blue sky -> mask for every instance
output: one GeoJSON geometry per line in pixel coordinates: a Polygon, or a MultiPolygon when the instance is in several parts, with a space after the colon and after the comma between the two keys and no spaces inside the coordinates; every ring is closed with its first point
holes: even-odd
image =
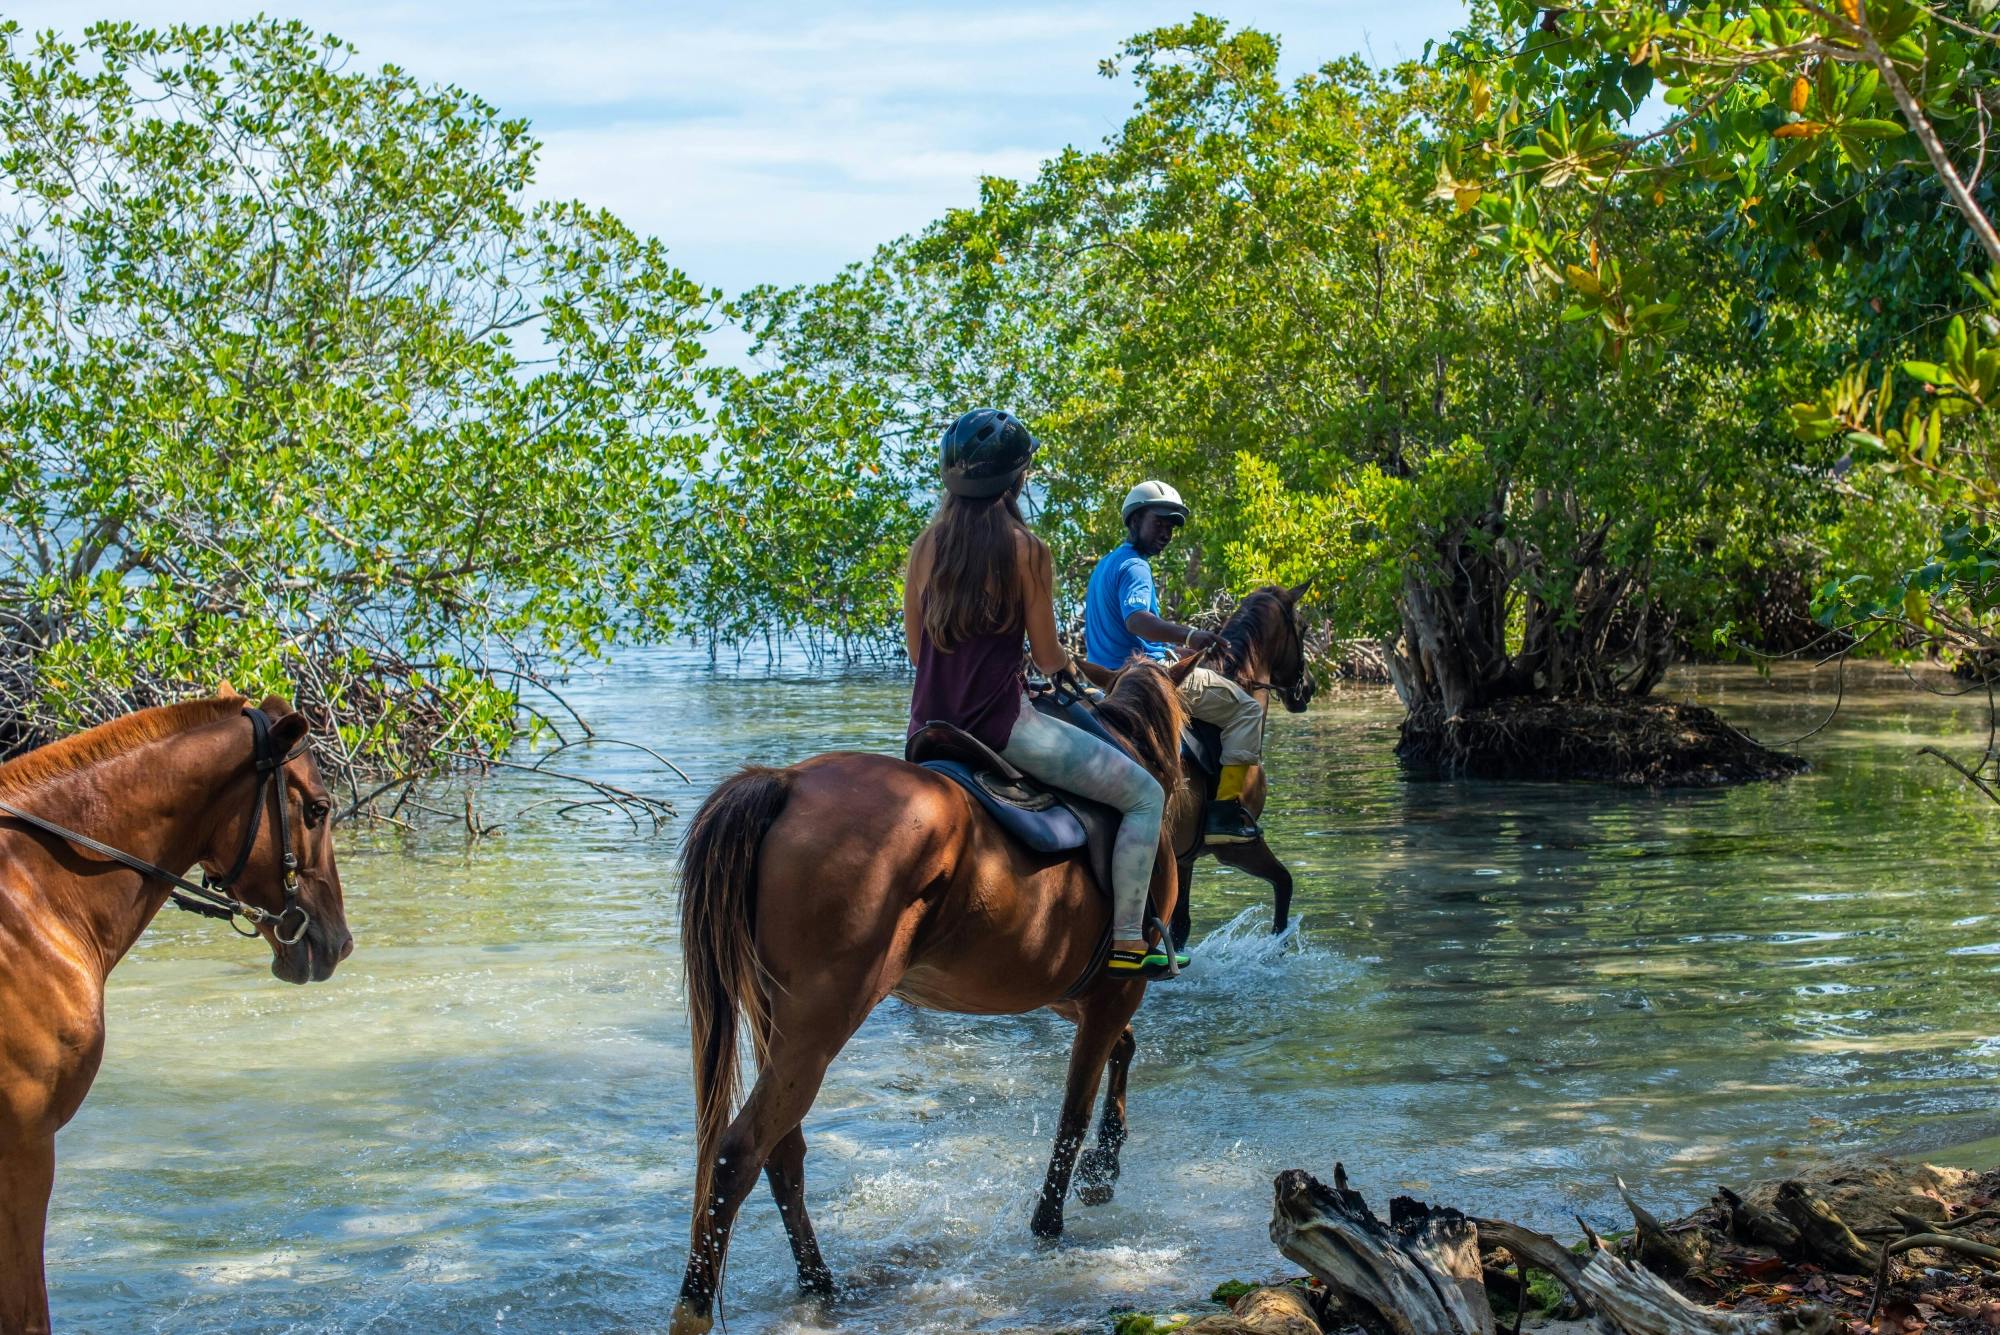
{"type": "MultiPolygon", "coordinates": [[[[758,283],[814,280],[975,196],[980,174],[1024,176],[1065,144],[1094,144],[1118,125],[1133,100],[1130,83],[1100,78],[1096,66],[1133,32],[1188,18],[1196,6],[1166,3],[868,4],[741,3],[731,6],[579,0],[575,3],[359,0],[339,5],[265,5],[264,13],[301,19],[353,41],[366,64],[396,63],[427,79],[458,84],[532,123],[543,142],[538,192],[585,199],[662,238],[693,278],[734,291],[758,283]]],[[[1384,63],[1419,55],[1426,41],[1446,35],[1466,13],[1462,0],[1410,0],[1386,7],[1347,0],[1261,0],[1233,5],[1208,0],[1206,11],[1280,35],[1290,73],[1354,52],[1384,63]]],[[[54,26],[74,36],[92,18],[218,22],[255,13],[257,8],[207,0],[30,0],[0,8],[31,31],[54,26]]]]}

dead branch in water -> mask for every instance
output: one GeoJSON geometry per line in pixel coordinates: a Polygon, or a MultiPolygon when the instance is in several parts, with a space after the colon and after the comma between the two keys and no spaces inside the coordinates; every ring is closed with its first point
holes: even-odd
{"type": "MultiPolygon", "coordinates": [[[[2000,1221],[2000,1209],[1989,1208],[1997,1182],[1947,1170],[1859,1159],[1838,1161],[1789,1180],[1743,1192],[1719,1187],[1714,1205],[1667,1224],[1647,1212],[1621,1180],[1617,1188],[1638,1227],[1613,1249],[1579,1220],[1588,1242],[1583,1256],[1544,1234],[1505,1220],[1474,1216],[1400,1197],[1392,1200],[1387,1223],[1374,1214],[1337,1164],[1331,1188],[1301,1170],[1286,1171],[1275,1180],[1271,1236],[1278,1248],[1327,1288],[1327,1311],[1339,1310],[1377,1335],[1497,1335],[1487,1289],[1522,1310],[1528,1270],[1551,1274],[1601,1335],[1827,1335],[1838,1324],[1859,1326],[1863,1287],[1841,1275],[1873,1275],[1867,1324],[1880,1312],[1895,1256],[1926,1249],[1982,1266],[2000,1264],[2000,1244],[1964,1236],[1972,1226],[2000,1221]],[[1689,1289],[1728,1300],[1716,1306],[1689,1296],[1689,1289]],[[1503,1251],[1518,1269],[1509,1275],[1495,1259],[1503,1251]],[[1763,1283],[1765,1277],[1789,1272],[1792,1283],[1763,1283]]],[[[1946,1310],[1985,1315],[1989,1326],[2000,1307],[1936,1298],[1946,1310]]],[[[1934,1291],[1950,1274],[1927,1267],[1910,1281],[1934,1291]]]]}

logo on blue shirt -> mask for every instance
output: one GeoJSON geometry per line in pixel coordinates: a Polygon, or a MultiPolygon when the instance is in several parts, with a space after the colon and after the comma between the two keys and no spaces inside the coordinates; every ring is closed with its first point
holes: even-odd
{"type": "Polygon", "coordinates": [[[1138,610],[1158,615],[1158,598],[1150,563],[1127,541],[1102,558],[1092,572],[1085,596],[1086,657],[1093,663],[1108,668],[1119,668],[1135,653],[1164,661],[1172,657],[1171,646],[1134,635],[1125,625],[1126,617],[1138,610]]]}

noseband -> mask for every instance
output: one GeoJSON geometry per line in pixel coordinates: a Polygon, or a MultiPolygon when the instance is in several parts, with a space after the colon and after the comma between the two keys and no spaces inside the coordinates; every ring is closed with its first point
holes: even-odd
{"type": "Polygon", "coordinates": [[[269,718],[261,709],[246,707],[242,714],[251,721],[256,779],[250,814],[241,846],[230,870],[220,878],[205,876],[198,885],[164,868],[0,801],[0,813],[44,830],[142,873],[148,878],[165,881],[171,903],[183,910],[226,921],[243,936],[256,936],[259,925],[271,923],[275,940],[286,946],[297,944],[311,924],[310,916],[299,900],[298,861],[293,849],[282,777],[283,766],[307,751],[304,739],[289,753],[279,757],[272,751],[269,718]],[[259,831],[267,791],[274,802],[282,864],[285,906],[275,914],[239,899],[233,888],[246,869],[259,831]],[[284,921],[296,912],[299,926],[288,936],[283,933],[284,921]],[[251,925],[248,931],[237,924],[239,919],[251,925]]]}

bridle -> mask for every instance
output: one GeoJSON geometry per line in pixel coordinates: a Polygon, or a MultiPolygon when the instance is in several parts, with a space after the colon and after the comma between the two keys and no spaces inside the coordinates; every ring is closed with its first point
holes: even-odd
{"type": "Polygon", "coordinates": [[[251,721],[256,782],[251,809],[240,848],[229,871],[219,878],[205,874],[200,885],[157,865],[0,801],[0,813],[34,826],[122,864],[149,878],[167,882],[167,894],[176,908],[227,922],[241,935],[254,937],[260,925],[270,923],[275,940],[286,946],[296,945],[312,923],[308,912],[299,900],[299,864],[292,845],[288,808],[282,778],[283,767],[306,752],[308,744],[303,738],[293,750],[279,757],[272,749],[269,717],[262,710],[247,706],[241,713],[251,721]],[[260,829],[267,791],[273,802],[282,860],[285,903],[276,914],[240,899],[233,891],[246,869],[260,829]],[[287,937],[283,924],[296,911],[299,926],[287,937]],[[238,924],[239,919],[250,925],[248,931],[238,924]]]}

